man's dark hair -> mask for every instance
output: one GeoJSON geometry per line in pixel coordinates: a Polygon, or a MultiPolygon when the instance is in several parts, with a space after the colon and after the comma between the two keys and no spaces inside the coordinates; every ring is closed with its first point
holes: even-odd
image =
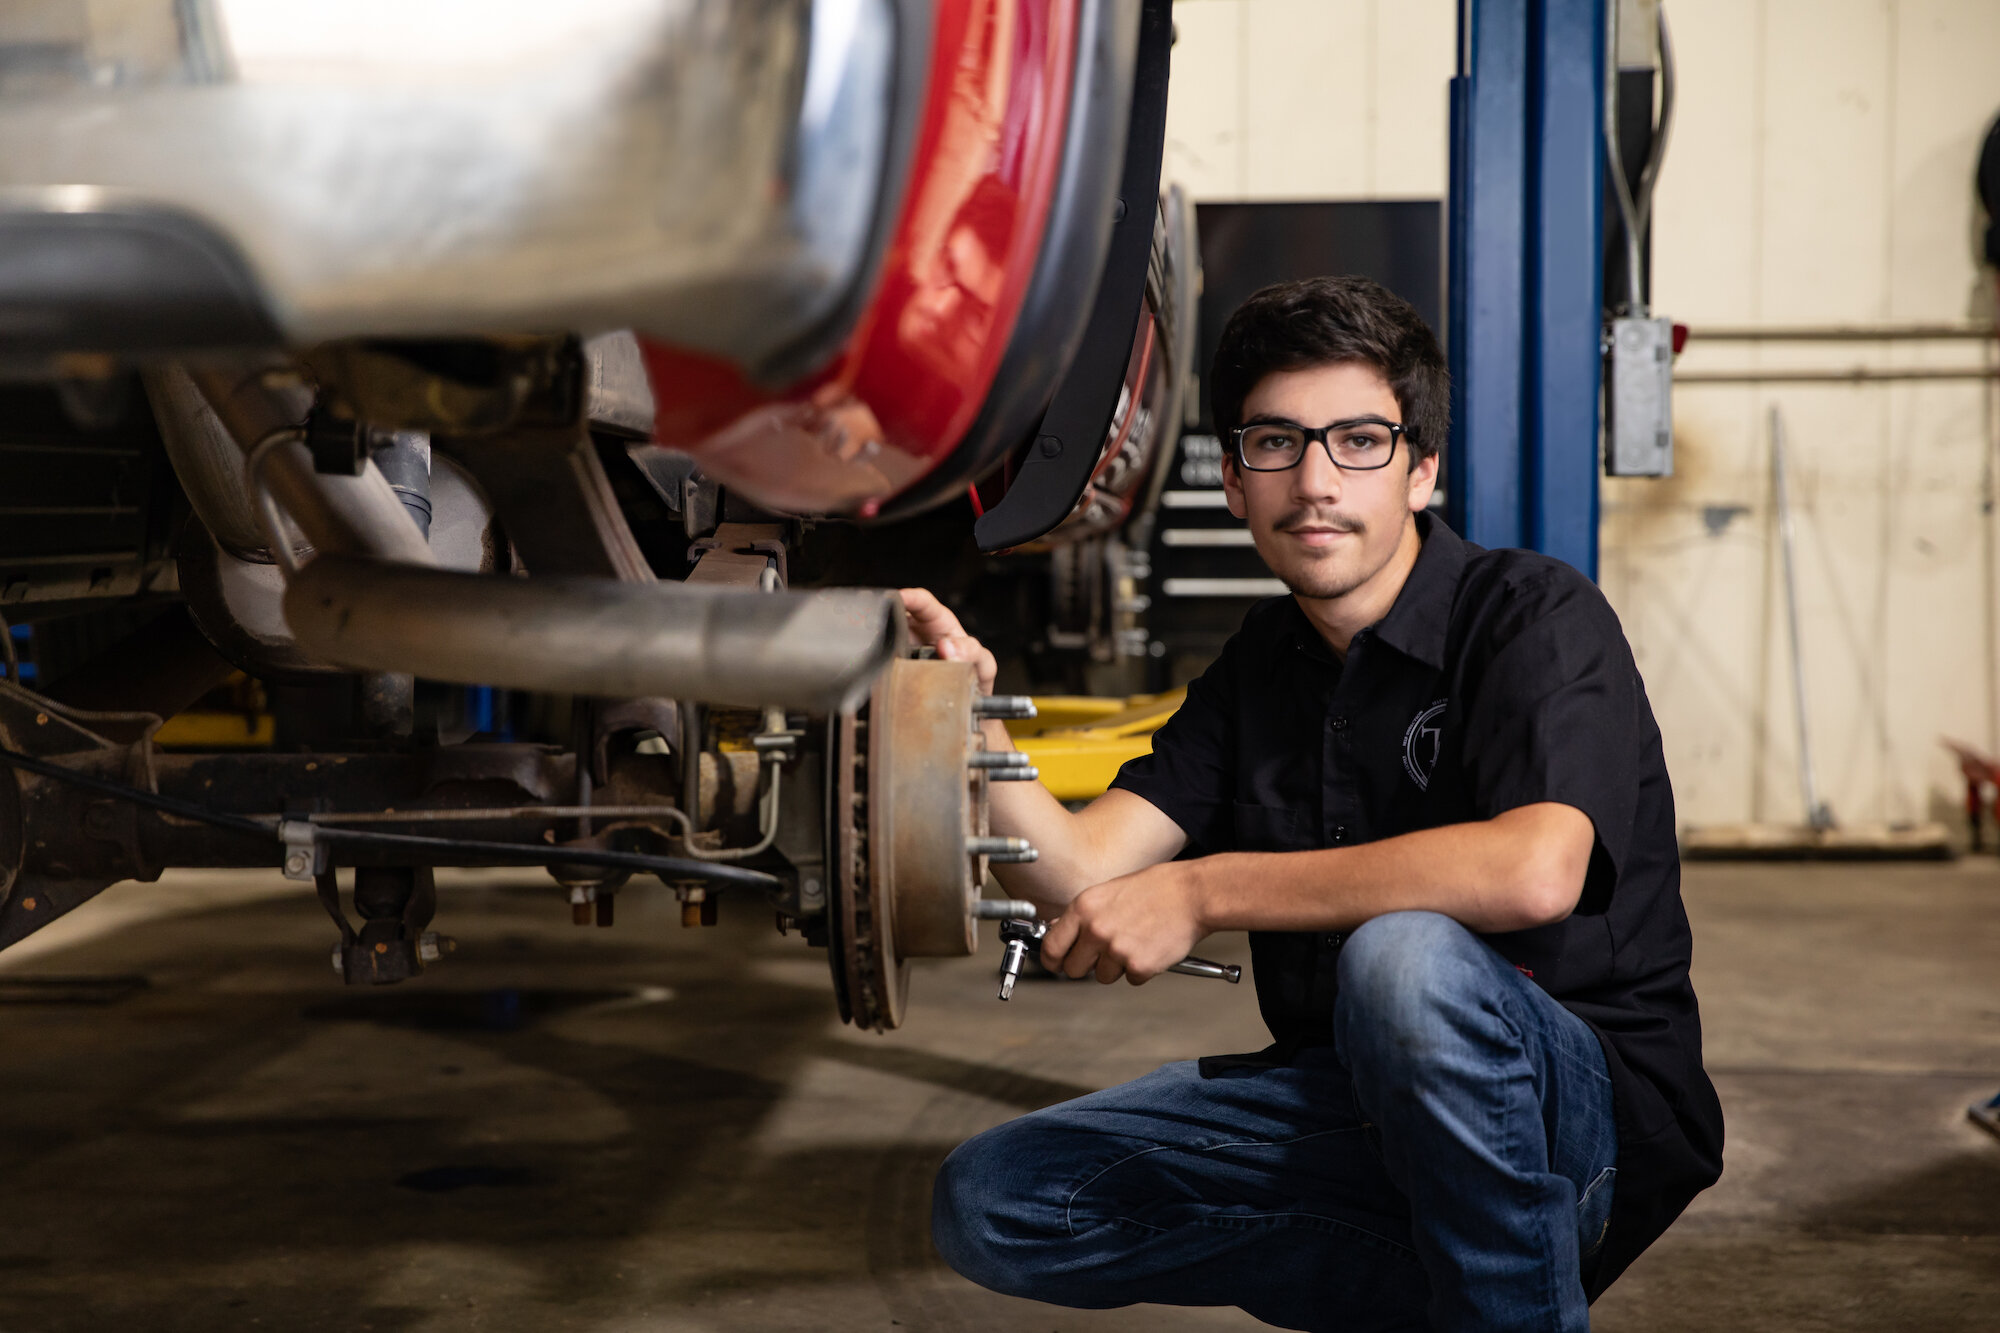
{"type": "Polygon", "coordinates": [[[1369,278],[1347,275],[1295,280],[1266,287],[1253,294],[1232,314],[1222,333],[1211,368],[1209,384],[1214,425],[1225,435],[1241,423],[1244,400],[1268,374],[1350,362],[1372,365],[1386,378],[1401,407],[1412,463],[1441,449],[1449,429],[1450,385],[1446,360],[1434,334],[1411,304],[1369,278]]]}

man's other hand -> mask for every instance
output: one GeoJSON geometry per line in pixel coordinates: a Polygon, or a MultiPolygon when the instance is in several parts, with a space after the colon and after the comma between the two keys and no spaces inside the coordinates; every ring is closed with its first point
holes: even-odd
{"type": "Polygon", "coordinates": [[[921,588],[904,588],[900,592],[912,635],[918,643],[934,647],[939,658],[950,661],[966,661],[973,665],[980,694],[993,694],[997,667],[995,656],[975,638],[966,633],[956,616],[929,591],[921,588]]]}
{"type": "Polygon", "coordinates": [[[1107,985],[1122,976],[1135,985],[1142,984],[1188,956],[1208,931],[1201,918],[1195,884],[1187,862],[1165,862],[1085,889],[1051,925],[1041,947],[1044,965],[1074,979],[1093,974],[1107,985]]]}

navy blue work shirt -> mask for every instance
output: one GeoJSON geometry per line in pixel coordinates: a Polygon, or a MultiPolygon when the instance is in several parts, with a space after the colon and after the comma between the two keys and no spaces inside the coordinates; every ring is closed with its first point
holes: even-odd
{"type": "MultiPolygon", "coordinates": [[[[1185,830],[1193,856],[1235,850],[1287,852],[1363,843],[1427,828],[1480,820],[1535,802],[1563,802],[1590,817],[1596,839],[1581,897],[1572,916],[1550,925],[1482,938],[1598,1033],[1613,1086],[1619,1133],[1619,1175],[1608,1232],[1590,1283],[1593,1298],[1721,1174],[1722,1111],[1702,1064],[1699,1013],[1689,977],[1691,936],[1680,893],[1673,799],[1657,726],[1622,627],[1599,589],[1570,566],[1531,551],[1482,549],[1421,513],[1422,551],[1389,614],[1355,636],[1341,662],[1290,596],[1259,602],[1155,739],[1152,754],[1127,762],[1112,785],[1146,799],[1185,830]]],[[[1259,1009],[1277,1042],[1265,1057],[1281,1063],[1303,1046],[1330,1044],[1340,933],[1251,932],[1259,1009]]]]}

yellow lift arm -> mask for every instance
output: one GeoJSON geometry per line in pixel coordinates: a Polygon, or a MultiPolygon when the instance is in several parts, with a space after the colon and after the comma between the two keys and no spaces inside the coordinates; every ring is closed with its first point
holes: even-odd
{"type": "Polygon", "coordinates": [[[1064,802],[1088,801],[1104,793],[1122,765],[1128,760],[1151,752],[1153,733],[1176,711],[1186,696],[1184,688],[1162,694],[1135,696],[1126,699],[1073,696],[1036,697],[1037,718],[1006,723],[1016,746],[1031,757],[1043,785],[1064,802]]]}

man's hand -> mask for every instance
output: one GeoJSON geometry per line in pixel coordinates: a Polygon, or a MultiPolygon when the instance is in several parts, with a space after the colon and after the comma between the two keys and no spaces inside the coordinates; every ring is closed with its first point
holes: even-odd
{"type": "Polygon", "coordinates": [[[1201,917],[1195,879],[1190,862],[1164,862],[1083,890],[1052,925],[1043,941],[1042,955],[1045,965],[1075,979],[1092,973],[1106,985],[1124,975],[1134,986],[1147,981],[1188,956],[1209,930],[1201,917]]]}
{"type": "Polygon", "coordinates": [[[997,667],[995,656],[976,639],[966,633],[956,616],[929,591],[921,588],[905,588],[900,591],[912,636],[921,644],[935,647],[939,659],[951,661],[967,661],[974,666],[978,688],[981,694],[989,695],[993,693],[997,667]]]}

